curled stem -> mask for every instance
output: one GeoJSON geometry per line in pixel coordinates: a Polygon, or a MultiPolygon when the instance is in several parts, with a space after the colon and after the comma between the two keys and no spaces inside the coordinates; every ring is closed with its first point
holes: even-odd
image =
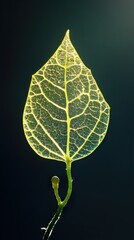
{"type": "Polygon", "coordinates": [[[42,240],[48,240],[51,235],[54,228],[58,220],[59,220],[63,209],[67,203],[71,195],[72,191],[72,184],[71,167],[71,160],[70,162],[67,158],[66,165],[66,170],[68,182],[68,188],[67,193],[63,201],[62,202],[58,192],[59,182],[58,180],[57,182],[58,177],[54,177],[54,181],[52,177],[52,186],[54,190],[54,192],[58,205],[58,206],[57,210],[55,214],[49,223],[46,229],[45,228],[45,232],[43,236],[42,240]]]}
{"type": "Polygon", "coordinates": [[[58,205],[60,205],[61,201],[61,199],[59,195],[59,191],[58,193],[60,179],[56,176],[53,176],[51,180],[52,182],[52,187],[54,191],[54,192],[58,205]]]}

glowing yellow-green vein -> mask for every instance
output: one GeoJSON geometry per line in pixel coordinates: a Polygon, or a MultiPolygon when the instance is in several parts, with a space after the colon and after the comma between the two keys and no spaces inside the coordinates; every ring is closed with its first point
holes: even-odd
{"type": "MultiPolygon", "coordinates": [[[[70,123],[69,108],[69,102],[68,98],[67,83],[66,74],[67,66],[66,68],[67,62],[67,46],[66,49],[66,55],[64,74],[65,90],[66,107],[67,125],[67,139],[66,150],[66,154],[70,159],[70,148],[69,150],[70,142],[70,123]]],[[[66,34],[67,34],[67,37],[69,37],[69,29],[66,34]]]]}

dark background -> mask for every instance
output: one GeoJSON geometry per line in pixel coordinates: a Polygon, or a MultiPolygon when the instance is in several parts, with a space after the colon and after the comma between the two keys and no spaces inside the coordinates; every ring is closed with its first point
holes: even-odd
{"type": "Polygon", "coordinates": [[[53,175],[57,175],[61,178],[60,191],[63,198],[66,192],[67,186],[65,170],[65,164],[40,158],[33,151],[28,144],[24,136],[22,126],[22,115],[31,77],[51,56],[60,44],[67,29],[70,29],[71,40],[85,64],[90,68],[100,88],[111,107],[111,119],[107,135],[100,147],[90,156],[73,164],[73,193],[69,203],[64,210],[63,214],[55,229],[51,239],[56,240],[66,239],[75,240],[134,240],[134,155],[133,151],[134,137],[134,16],[134,0],[106,0],[48,1],[42,0],[34,1],[18,0],[2,2],[1,39],[1,56],[2,66],[0,87],[1,91],[1,164],[1,212],[2,220],[0,238],[4,240],[11,239],[18,240],[41,240],[42,234],[40,227],[46,226],[56,210],[56,203],[51,186],[50,180],[53,175]]]}

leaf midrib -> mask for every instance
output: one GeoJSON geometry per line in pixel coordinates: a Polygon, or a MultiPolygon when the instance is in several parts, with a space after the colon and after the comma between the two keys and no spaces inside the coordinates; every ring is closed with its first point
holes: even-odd
{"type": "Polygon", "coordinates": [[[67,63],[66,65],[67,61],[67,49],[66,51],[66,56],[64,70],[64,79],[65,89],[65,93],[66,109],[67,125],[67,132],[66,147],[66,155],[69,159],[70,157],[70,146],[69,148],[70,144],[70,123],[69,108],[69,102],[68,98],[67,85],[67,78],[66,80],[67,72],[67,63]]]}

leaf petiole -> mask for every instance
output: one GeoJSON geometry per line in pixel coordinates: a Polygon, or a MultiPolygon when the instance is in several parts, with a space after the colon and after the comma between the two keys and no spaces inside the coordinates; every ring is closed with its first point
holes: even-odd
{"type": "MultiPolygon", "coordinates": [[[[49,239],[56,224],[58,220],[59,220],[64,207],[65,207],[69,200],[72,192],[72,182],[71,167],[71,161],[67,156],[66,161],[66,170],[68,182],[68,188],[66,196],[62,202],[58,192],[59,184],[59,178],[55,176],[52,179],[52,185],[54,192],[58,205],[58,206],[57,210],[55,214],[49,223],[47,227],[46,229],[45,227],[45,232],[43,236],[42,240],[47,240],[49,239]]],[[[43,227],[42,229],[44,229],[43,227]]]]}

